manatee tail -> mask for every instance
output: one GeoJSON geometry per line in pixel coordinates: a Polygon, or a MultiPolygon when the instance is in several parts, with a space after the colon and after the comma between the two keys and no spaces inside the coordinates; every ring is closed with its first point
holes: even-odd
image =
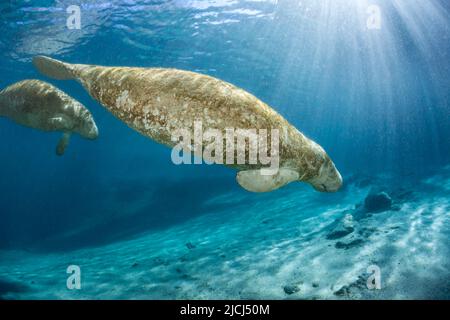
{"type": "Polygon", "coordinates": [[[33,65],[43,74],[51,78],[61,80],[76,79],[76,70],[73,65],[57,60],[44,56],[37,56],[33,58],[33,65]]]}

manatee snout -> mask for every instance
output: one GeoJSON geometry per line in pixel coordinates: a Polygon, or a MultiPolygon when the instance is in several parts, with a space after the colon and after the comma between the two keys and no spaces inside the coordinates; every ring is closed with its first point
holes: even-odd
{"type": "Polygon", "coordinates": [[[78,133],[84,138],[91,140],[93,140],[97,139],[99,135],[99,131],[97,126],[92,115],[89,113],[83,117],[83,120],[80,128],[78,133]]]}
{"type": "Polygon", "coordinates": [[[99,134],[98,128],[94,122],[92,122],[88,127],[86,131],[82,134],[84,138],[92,140],[94,140],[98,138],[99,134]]]}
{"type": "Polygon", "coordinates": [[[340,190],[343,184],[343,180],[341,174],[336,169],[328,178],[325,183],[323,183],[321,187],[324,189],[318,191],[327,192],[336,192],[340,190]]]}
{"type": "Polygon", "coordinates": [[[337,169],[332,161],[328,158],[323,164],[320,169],[317,177],[310,182],[314,188],[318,191],[323,192],[337,192],[341,188],[343,184],[343,180],[341,175],[337,169]]]}

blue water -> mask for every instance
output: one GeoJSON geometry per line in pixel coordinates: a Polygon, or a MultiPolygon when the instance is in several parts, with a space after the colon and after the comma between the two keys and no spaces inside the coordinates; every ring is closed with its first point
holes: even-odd
{"type": "Polygon", "coordinates": [[[450,3],[445,0],[372,0],[281,0],[277,1],[207,0],[21,1],[11,0],[0,3],[0,89],[23,79],[40,79],[51,83],[89,107],[101,132],[98,141],[89,141],[74,137],[64,157],[55,157],[54,150],[60,134],[39,132],[0,118],[0,204],[0,297],[10,298],[313,298],[337,298],[336,290],[345,285],[350,286],[373,260],[389,271],[390,287],[376,296],[359,288],[360,293],[346,298],[449,298],[450,178],[448,167],[450,160],[450,3]],[[103,108],[75,81],[58,81],[47,78],[34,70],[31,60],[34,55],[44,55],[70,62],[111,66],[169,67],[204,73],[235,84],[269,104],[305,134],[323,146],[343,175],[347,186],[338,194],[319,194],[306,185],[294,184],[268,195],[250,195],[235,184],[235,172],[218,166],[175,166],[170,159],[170,150],[133,131],[103,108]],[[400,211],[388,211],[363,220],[357,230],[380,229],[364,239],[364,245],[340,250],[325,238],[330,224],[363,200],[372,188],[394,193],[406,189],[417,196],[399,201],[400,211]],[[110,277],[87,279],[89,284],[103,283],[104,289],[72,291],[65,288],[65,266],[77,261],[87,264],[91,256],[99,257],[86,274],[94,274],[93,268],[109,266],[110,277]],[[301,278],[304,284],[331,275],[331,269],[339,271],[315,292],[310,285],[292,296],[284,293],[282,287],[272,292],[270,284],[301,278]],[[81,6],[81,30],[69,30],[66,25],[68,5],[81,6]],[[367,28],[368,6],[376,4],[381,12],[380,30],[367,28]],[[128,264],[144,265],[144,260],[156,268],[139,280],[128,264]],[[330,263],[344,252],[355,259],[349,266],[345,261],[330,263]],[[407,284],[413,279],[429,284],[422,291],[407,284]],[[392,269],[397,260],[413,268],[406,270],[392,269]],[[224,244],[227,257],[211,259],[224,244]],[[400,248],[414,251],[399,257],[400,248]],[[45,267],[47,280],[38,277],[45,267]],[[317,274],[311,274],[307,266],[309,262],[317,274]],[[177,262],[187,269],[180,274],[177,262]],[[114,283],[120,275],[123,285],[114,283]],[[203,272],[208,279],[197,280],[203,272]],[[397,232],[394,238],[384,231],[397,232]],[[152,288],[142,290],[142,282],[152,288]],[[185,248],[191,241],[195,248],[185,248]]]}

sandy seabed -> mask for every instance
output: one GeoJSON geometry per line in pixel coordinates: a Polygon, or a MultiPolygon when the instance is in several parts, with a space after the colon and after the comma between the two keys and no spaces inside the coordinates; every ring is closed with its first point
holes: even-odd
{"type": "Polygon", "coordinates": [[[308,186],[293,185],[274,193],[262,196],[261,201],[255,201],[255,196],[242,192],[228,192],[209,200],[217,209],[172,227],[143,234],[136,238],[99,247],[82,249],[65,253],[38,254],[21,251],[0,251],[0,297],[4,299],[450,299],[450,167],[441,172],[412,186],[386,188],[382,178],[373,179],[351,178],[344,191],[335,195],[322,195],[312,191],[308,186]],[[392,200],[392,205],[372,212],[364,207],[365,198],[376,188],[385,191],[392,200]],[[81,290],[69,290],[66,285],[67,275],[66,270],[69,265],[78,265],[81,269],[81,290]],[[367,267],[377,265],[381,273],[381,290],[367,289],[367,267]]]}

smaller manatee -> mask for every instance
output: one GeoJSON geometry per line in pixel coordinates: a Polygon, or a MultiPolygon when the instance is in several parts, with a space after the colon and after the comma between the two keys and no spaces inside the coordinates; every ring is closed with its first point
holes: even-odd
{"type": "Polygon", "coordinates": [[[14,84],[0,91],[0,117],[6,117],[21,125],[48,132],[57,131],[64,133],[58,144],[56,150],[56,155],[63,155],[69,143],[70,139],[72,133],[77,133],[86,139],[95,140],[98,136],[98,129],[91,113],[85,106],[60,90],[48,83],[38,80],[25,80],[14,84]]]}

